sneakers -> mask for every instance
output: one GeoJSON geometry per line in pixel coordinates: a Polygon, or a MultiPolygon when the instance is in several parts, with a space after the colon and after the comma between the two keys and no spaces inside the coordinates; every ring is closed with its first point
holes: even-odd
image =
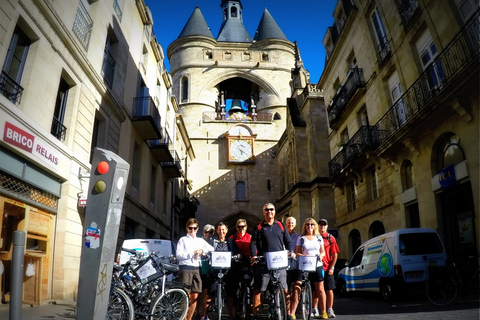
{"type": "Polygon", "coordinates": [[[206,315],[200,318],[202,319],[199,320],[210,320],[208,316],[209,315],[206,315]]]}
{"type": "Polygon", "coordinates": [[[310,317],[315,318],[320,318],[320,313],[319,315],[318,309],[314,308],[313,310],[312,308],[312,316],[310,317]]]}
{"type": "Polygon", "coordinates": [[[321,319],[328,319],[329,318],[326,312],[322,312],[321,319]]]}
{"type": "Polygon", "coordinates": [[[327,312],[328,318],[334,318],[336,317],[334,312],[332,308],[328,308],[327,312]]]}
{"type": "Polygon", "coordinates": [[[296,320],[296,315],[287,315],[287,320],[296,320]]]}

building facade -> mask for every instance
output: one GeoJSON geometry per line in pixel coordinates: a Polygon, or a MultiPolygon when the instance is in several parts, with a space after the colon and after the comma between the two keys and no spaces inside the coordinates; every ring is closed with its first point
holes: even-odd
{"type": "Polygon", "coordinates": [[[222,24],[216,39],[212,34],[199,7],[196,7],[177,39],[168,46],[167,53],[169,59],[174,91],[179,100],[179,113],[184,119],[196,157],[188,166],[189,177],[192,181],[192,194],[200,201],[196,217],[201,225],[223,221],[229,225],[231,233],[238,217],[247,219],[250,229],[262,219],[262,204],[279,201],[282,188],[277,167],[278,142],[285,130],[287,113],[286,101],[291,95],[290,80],[295,61],[295,45],[287,39],[269,11],[265,9],[253,39],[243,25],[243,7],[241,1],[224,1],[219,2],[222,9],[222,24]]]}
{"type": "Polygon", "coordinates": [[[331,158],[329,165],[329,177],[334,186],[336,223],[340,237],[341,256],[348,259],[361,243],[379,234],[401,228],[426,227],[436,229],[440,234],[450,257],[458,261],[478,252],[479,243],[478,230],[480,200],[479,179],[479,15],[478,4],[473,1],[435,1],[413,0],[404,1],[384,0],[368,1],[338,1],[334,12],[335,24],[327,30],[323,41],[326,51],[327,61],[318,85],[324,92],[329,124],[329,135],[331,158]]]}
{"type": "Polygon", "coordinates": [[[163,50],[153,34],[151,13],[142,0],[130,1],[77,0],[67,1],[35,0],[10,0],[1,2],[0,60],[3,64],[0,82],[0,223],[1,227],[0,258],[5,267],[0,284],[2,303],[9,298],[13,232],[20,229],[26,233],[25,264],[34,264],[35,276],[26,278],[24,284],[24,301],[36,305],[47,299],[76,299],[82,241],[84,205],[88,205],[87,189],[93,148],[100,147],[114,152],[131,164],[118,243],[129,238],[159,238],[170,239],[178,235],[185,220],[194,213],[196,202],[188,194],[188,181],[183,166],[195,157],[182,116],[176,114],[178,103],[172,93],[172,80],[164,66],[163,50]]]}

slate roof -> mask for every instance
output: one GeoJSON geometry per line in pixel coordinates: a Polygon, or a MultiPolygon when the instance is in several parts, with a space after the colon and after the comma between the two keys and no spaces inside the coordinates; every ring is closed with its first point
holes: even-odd
{"type": "Polygon", "coordinates": [[[178,38],[181,38],[189,36],[202,36],[214,38],[201,11],[198,5],[193,12],[189,19],[185,25],[178,38]]]}
{"type": "Polygon", "coordinates": [[[246,29],[241,19],[227,19],[221,25],[219,33],[217,37],[217,41],[222,42],[232,42],[251,43],[253,42],[252,38],[246,29]]]}
{"type": "Polygon", "coordinates": [[[277,39],[288,40],[287,38],[274,19],[267,9],[265,8],[254,38],[255,41],[266,39],[277,39]]]}

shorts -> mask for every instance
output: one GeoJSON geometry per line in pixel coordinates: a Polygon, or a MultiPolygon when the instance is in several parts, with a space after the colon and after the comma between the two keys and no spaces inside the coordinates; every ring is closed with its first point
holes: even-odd
{"type": "Polygon", "coordinates": [[[336,287],[335,283],[334,274],[330,275],[329,276],[328,272],[325,272],[324,279],[324,289],[327,290],[334,290],[336,287]]]}
{"type": "MultiPolygon", "coordinates": [[[[324,281],[324,275],[323,266],[318,266],[320,267],[317,267],[315,272],[308,272],[308,278],[312,283],[324,281]]],[[[303,279],[303,271],[300,271],[300,270],[296,272],[295,280],[298,281],[302,281],[303,279]]]]}
{"type": "Polygon", "coordinates": [[[210,289],[208,288],[211,286],[212,278],[211,274],[201,274],[202,286],[202,290],[210,289]]]}
{"type": "MultiPolygon", "coordinates": [[[[254,287],[255,289],[259,289],[261,292],[265,291],[268,285],[271,280],[270,272],[267,267],[266,264],[257,264],[254,273],[254,287]]],[[[281,284],[283,288],[283,289],[287,289],[286,270],[285,269],[281,269],[277,271],[280,273],[279,279],[281,284]]]]}
{"type": "Polygon", "coordinates": [[[202,292],[202,281],[200,273],[200,268],[191,267],[187,267],[183,268],[180,265],[180,269],[178,274],[178,278],[180,282],[187,284],[190,287],[185,289],[189,292],[200,293],[202,292]]]}

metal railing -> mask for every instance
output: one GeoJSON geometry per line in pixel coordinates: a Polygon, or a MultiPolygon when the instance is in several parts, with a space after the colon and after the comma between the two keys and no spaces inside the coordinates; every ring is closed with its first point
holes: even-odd
{"type": "Polygon", "coordinates": [[[336,154],[328,164],[329,168],[329,174],[330,178],[339,173],[346,167],[350,164],[352,160],[361,155],[368,150],[373,150],[377,147],[379,142],[377,135],[372,126],[363,125],[359,129],[348,142],[344,144],[342,150],[336,154]]]}
{"type": "Polygon", "coordinates": [[[53,119],[51,129],[51,134],[61,141],[64,141],[66,136],[67,127],[63,125],[63,123],[59,121],[56,117],[53,117],[53,119]]]}
{"type": "Polygon", "coordinates": [[[161,130],[161,121],[160,123],[161,118],[158,110],[151,96],[146,96],[142,97],[134,97],[134,106],[132,116],[134,120],[138,120],[142,118],[151,117],[153,121],[159,130],[161,130]]]}
{"type": "Polygon", "coordinates": [[[338,121],[340,117],[346,109],[349,102],[352,98],[355,92],[359,89],[365,87],[365,83],[363,75],[363,70],[357,67],[350,69],[348,75],[344,85],[340,87],[331,102],[327,110],[329,121],[330,128],[334,129],[333,128],[338,121]]]}
{"type": "Polygon", "coordinates": [[[93,21],[89,15],[88,12],[82,2],[83,1],[79,1],[79,6],[78,6],[73,26],[72,30],[86,51],[88,48],[89,42],[93,26],[93,21]]]}
{"type": "Polygon", "coordinates": [[[392,106],[375,125],[375,129],[379,135],[380,144],[384,143],[397,133],[399,129],[411,123],[418,118],[418,115],[429,108],[430,104],[460,73],[464,71],[471,62],[478,58],[480,50],[480,26],[479,15],[480,9],[475,14],[463,28],[425,70],[413,84],[392,106]]]}
{"type": "Polygon", "coordinates": [[[0,76],[0,91],[2,95],[3,95],[14,104],[19,104],[20,102],[21,96],[24,89],[12,78],[4,71],[3,70],[0,76]]]}
{"type": "Polygon", "coordinates": [[[116,63],[113,57],[113,56],[107,48],[105,48],[104,52],[104,56],[102,68],[102,74],[104,78],[104,79],[110,88],[112,87],[113,83],[114,74],[115,68],[116,63]]]}
{"type": "Polygon", "coordinates": [[[403,0],[399,6],[399,10],[404,26],[409,26],[412,22],[411,20],[418,8],[418,4],[417,0],[403,0]]]}
{"type": "MultiPolygon", "coordinates": [[[[204,111],[202,114],[202,122],[223,121],[242,122],[249,121],[253,121],[253,120],[226,120],[217,119],[217,112],[213,111],[204,111]]],[[[265,121],[272,122],[273,120],[273,114],[269,112],[261,112],[257,114],[257,118],[255,121],[265,121]]],[[[225,117],[229,117],[228,111],[225,116],[225,117]]]]}

